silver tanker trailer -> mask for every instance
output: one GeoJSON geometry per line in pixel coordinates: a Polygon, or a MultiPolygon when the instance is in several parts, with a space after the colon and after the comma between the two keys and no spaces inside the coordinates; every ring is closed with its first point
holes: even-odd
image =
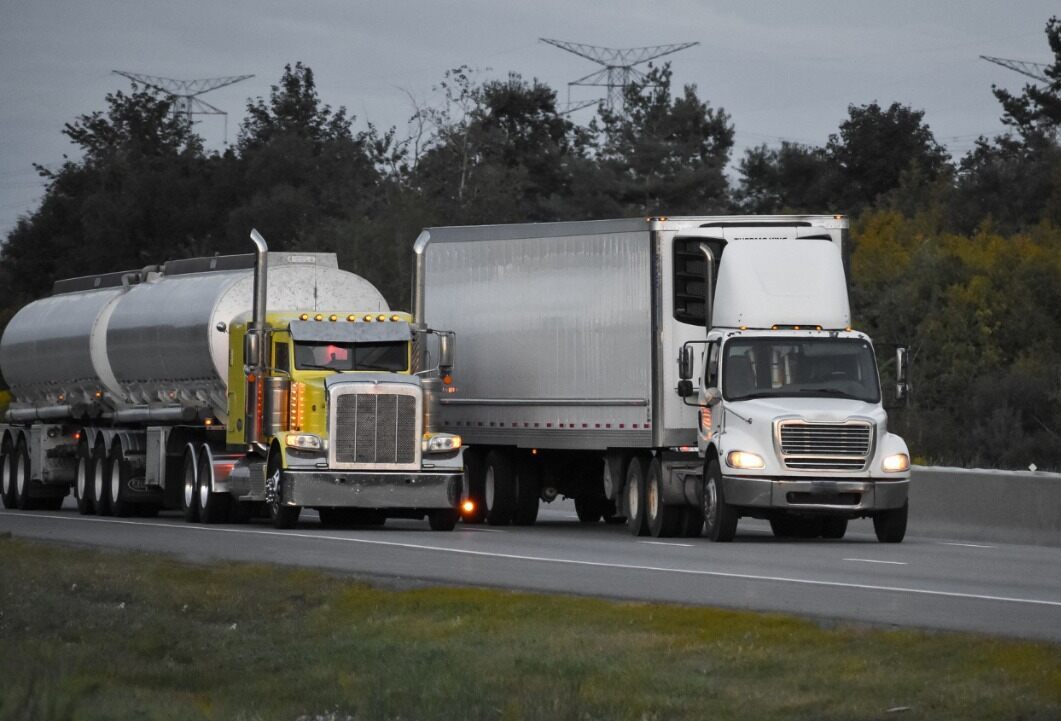
{"type": "Polygon", "coordinates": [[[382,295],[366,279],[338,269],[334,253],[269,253],[261,236],[253,232],[256,254],[172,261],[143,269],[56,282],[53,295],[29,304],[14,316],[0,340],[0,367],[14,397],[0,426],[0,496],[6,507],[56,509],[73,487],[81,514],[124,515],[179,507],[188,521],[239,521],[266,510],[279,528],[294,525],[303,506],[318,509],[323,523],[379,525],[388,517],[428,517],[432,528],[448,530],[456,523],[462,471],[460,437],[430,427],[442,375],[448,377],[453,337],[444,333],[435,367],[419,365],[425,356],[412,350],[435,332],[415,323],[408,314],[391,311],[382,295]]]}

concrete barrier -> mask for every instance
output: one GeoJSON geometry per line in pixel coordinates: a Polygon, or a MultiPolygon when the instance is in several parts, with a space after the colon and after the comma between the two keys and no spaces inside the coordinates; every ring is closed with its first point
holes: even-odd
{"type": "Polygon", "coordinates": [[[1021,472],[916,466],[912,469],[908,534],[945,538],[1056,546],[1061,546],[1061,474],[1040,472],[1021,472]]]}

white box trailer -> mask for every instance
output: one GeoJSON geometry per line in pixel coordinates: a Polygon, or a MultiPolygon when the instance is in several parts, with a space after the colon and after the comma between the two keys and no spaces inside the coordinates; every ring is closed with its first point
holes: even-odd
{"type": "MultiPolygon", "coordinates": [[[[843,267],[820,261],[839,257],[848,222],[843,216],[703,216],[484,226],[428,228],[417,239],[416,317],[428,326],[454,329],[460,341],[461,374],[442,396],[439,427],[462,436],[466,445],[466,494],[478,508],[468,518],[496,523],[534,523],[540,498],[573,497],[581,520],[626,519],[633,533],[700,535],[704,525],[704,461],[721,450],[706,443],[700,425],[703,410],[718,402],[711,396],[696,403],[678,392],[690,376],[703,380],[709,332],[733,335],[747,331],[742,317],[762,334],[797,333],[783,316],[761,328],[773,307],[796,308],[826,321],[834,332],[851,333],[849,316],[843,267]],[[742,253],[734,252],[727,283],[725,249],[780,242],[789,252],[782,266],[761,257],[754,271],[733,283],[742,253]],[[719,302],[720,318],[734,327],[725,331],[710,327],[712,300],[719,302]],[[704,248],[714,244],[720,263],[708,263],[704,248]],[[721,297],[712,292],[721,272],[721,297]]],[[[788,528],[781,515],[790,511],[767,502],[767,507],[745,506],[735,513],[778,519],[778,529],[788,528]]],[[[874,507],[831,509],[826,502],[794,510],[819,515],[873,512],[874,507]]],[[[807,472],[786,467],[775,480],[805,477],[807,472]]],[[[811,474],[831,478],[837,469],[816,468],[811,474]]],[[[764,418],[762,425],[773,428],[774,418],[764,418]]]]}

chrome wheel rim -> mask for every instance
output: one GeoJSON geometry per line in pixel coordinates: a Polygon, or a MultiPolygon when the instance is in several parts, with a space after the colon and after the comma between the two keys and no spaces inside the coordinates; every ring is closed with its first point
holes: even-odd
{"type": "Polygon", "coordinates": [[[17,463],[16,476],[15,481],[18,494],[20,495],[24,493],[26,484],[26,460],[24,454],[19,453],[17,463]]]}
{"type": "Polygon", "coordinates": [[[0,458],[0,492],[5,495],[9,494],[11,487],[11,476],[10,467],[7,455],[6,453],[3,458],[0,458]]]}
{"type": "Polygon", "coordinates": [[[492,510],[494,505],[495,491],[495,480],[493,467],[488,467],[486,471],[485,478],[484,500],[487,510],[492,510]]]}
{"type": "Polygon", "coordinates": [[[116,459],[112,462],[110,478],[110,489],[112,502],[117,501],[119,498],[121,482],[121,477],[118,459],[116,459]]]}
{"type": "Polygon", "coordinates": [[[647,492],[646,505],[649,517],[653,519],[657,517],[659,511],[658,507],[659,503],[657,483],[653,482],[650,482],[647,487],[647,492]]]}
{"type": "Polygon", "coordinates": [[[639,499],[637,477],[632,477],[628,480],[627,489],[627,503],[631,518],[636,518],[639,511],[639,499]]]}
{"type": "Polygon", "coordinates": [[[706,520],[710,523],[714,522],[717,509],[717,488],[714,478],[709,478],[705,488],[705,502],[704,515],[706,520]]]}
{"type": "Polygon", "coordinates": [[[199,482],[199,500],[201,508],[205,508],[208,502],[210,490],[208,478],[205,475],[200,477],[199,482]]]}
{"type": "Polygon", "coordinates": [[[78,463],[76,481],[76,487],[77,497],[80,499],[84,499],[87,488],[87,459],[84,457],[80,457],[78,463]]]}
{"type": "Polygon", "coordinates": [[[194,499],[194,476],[190,467],[185,471],[184,486],[184,497],[185,507],[188,508],[192,507],[194,499]]]}
{"type": "Polygon", "coordinates": [[[103,464],[98,458],[94,470],[94,490],[96,499],[99,500],[103,498],[104,482],[103,464]]]}

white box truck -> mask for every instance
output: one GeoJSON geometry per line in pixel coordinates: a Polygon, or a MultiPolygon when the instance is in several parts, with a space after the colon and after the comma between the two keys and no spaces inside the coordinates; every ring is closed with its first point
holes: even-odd
{"type": "MultiPolygon", "coordinates": [[[[440,428],[463,437],[465,444],[465,494],[474,508],[464,520],[533,524],[540,500],[572,497],[581,521],[623,520],[634,534],[708,536],[717,542],[733,539],[740,516],[768,519],[776,536],[843,537],[850,519],[870,517],[880,541],[900,542],[906,527],[909,457],[904,441],[888,431],[874,349],[868,336],[852,329],[841,249],[849,224],[844,216],[704,216],[424,229],[416,243],[416,318],[455,331],[461,344],[461,377],[442,394],[440,428]]],[[[899,376],[903,375],[906,354],[900,351],[899,376]]]]}

